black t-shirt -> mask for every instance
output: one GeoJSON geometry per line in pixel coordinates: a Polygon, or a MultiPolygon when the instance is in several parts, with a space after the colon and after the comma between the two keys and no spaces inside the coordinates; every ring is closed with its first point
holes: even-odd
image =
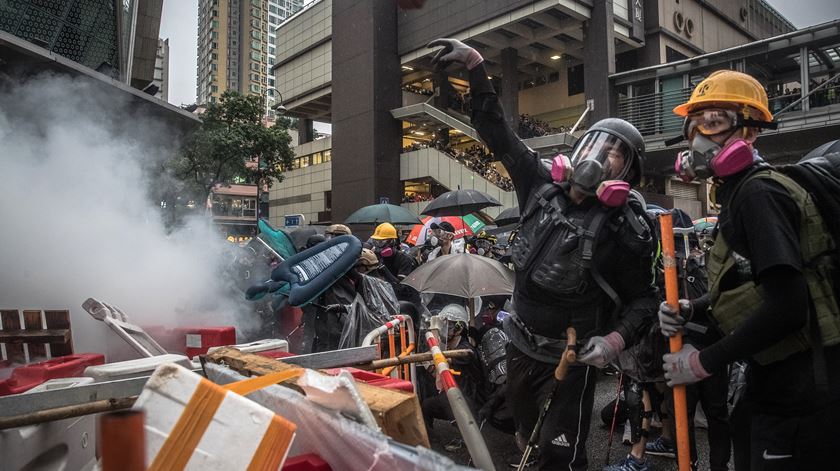
{"type": "Polygon", "coordinates": [[[413,263],[410,257],[398,249],[394,249],[396,253],[390,257],[382,257],[382,263],[391,273],[395,277],[401,281],[403,277],[407,276],[413,269],[413,263]]]}
{"type": "MultiPolygon", "coordinates": [[[[718,199],[724,206],[719,218],[719,228],[729,247],[750,261],[753,279],[756,283],[771,268],[782,267],[801,272],[803,264],[800,249],[799,231],[801,215],[797,205],[780,184],[765,178],[755,178],[744,183],[730,202],[732,192],[741,181],[742,177],[725,182],[718,191],[718,199]]],[[[826,400],[826,396],[816,392],[812,351],[808,350],[793,355],[781,361],[762,366],[752,361],[749,369],[746,398],[760,409],[771,410],[775,413],[793,413],[815,407],[826,400]]],[[[757,347],[778,334],[761,327],[762,322],[754,322],[751,329],[744,326],[703,351],[700,358],[703,364],[716,370],[735,360],[745,360],[734,352],[747,352],[749,356],[761,350],[757,347]]],[[[830,387],[830,395],[840,399],[840,347],[825,348],[830,387]]],[[[722,292],[738,286],[737,277],[727,275],[721,282],[722,292]]],[[[755,316],[761,316],[769,322],[778,322],[770,309],[762,309],[755,316]]],[[[782,315],[807,316],[806,311],[786,313],[782,315]]]]}

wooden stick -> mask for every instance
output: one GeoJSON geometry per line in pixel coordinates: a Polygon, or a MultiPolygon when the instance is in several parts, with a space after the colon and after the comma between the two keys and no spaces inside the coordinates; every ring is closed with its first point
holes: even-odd
{"type": "MultiPolygon", "coordinates": [[[[367,364],[355,365],[352,367],[364,370],[372,370],[401,365],[420,362],[433,361],[433,356],[430,351],[425,353],[413,354],[395,358],[388,358],[380,360],[376,360],[367,364]]],[[[451,350],[442,352],[446,358],[466,358],[472,356],[473,352],[466,349],[460,350],[451,350]]]]}
{"type": "MultiPolygon", "coordinates": [[[[678,278],[676,265],[672,213],[667,211],[659,216],[660,221],[662,244],[662,253],[665,277],[666,302],[674,312],[679,312],[678,278]]],[[[678,466],[680,471],[690,471],[690,451],[686,391],[685,385],[678,385],[673,387],[674,403],[674,411],[676,426],[676,430],[678,466]]],[[[682,334],[679,333],[670,337],[670,352],[675,353],[681,350],[683,345],[682,334]]]]}
{"type": "Polygon", "coordinates": [[[84,404],[48,409],[21,415],[0,418],[0,430],[2,430],[47,422],[93,414],[126,409],[130,408],[136,400],[137,396],[128,397],[126,398],[101,400],[84,404]]]}

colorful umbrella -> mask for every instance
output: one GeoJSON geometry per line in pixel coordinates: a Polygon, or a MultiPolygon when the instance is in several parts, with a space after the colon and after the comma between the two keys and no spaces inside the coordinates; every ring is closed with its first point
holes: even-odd
{"type": "Polygon", "coordinates": [[[718,221],[718,217],[710,217],[700,218],[693,221],[695,232],[700,232],[712,229],[716,225],[718,221]]]}
{"type": "Polygon", "coordinates": [[[432,223],[449,222],[455,229],[455,238],[461,238],[473,235],[479,232],[485,225],[482,220],[473,215],[460,216],[452,216],[436,217],[426,216],[421,220],[423,224],[414,226],[406,240],[407,243],[413,245],[421,245],[425,243],[427,231],[432,223]]]}

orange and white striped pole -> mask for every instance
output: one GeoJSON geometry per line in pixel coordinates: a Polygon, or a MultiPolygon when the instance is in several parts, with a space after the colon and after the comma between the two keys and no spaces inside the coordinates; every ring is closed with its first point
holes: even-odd
{"type": "MultiPolygon", "coordinates": [[[[665,275],[666,302],[674,312],[679,312],[678,276],[676,264],[672,212],[666,212],[659,216],[662,243],[662,257],[665,275]]],[[[673,387],[675,421],[679,471],[690,471],[690,450],[686,393],[685,385],[678,385],[673,387]]],[[[670,337],[670,351],[674,353],[680,351],[683,345],[682,333],[670,337]]]]}
{"type": "Polygon", "coordinates": [[[428,330],[425,334],[426,342],[433,356],[436,372],[448,400],[460,432],[475,464],[482,470],[491,471],[495,469],[493,462],[478,424],[472,414],[467,403],[454,378],[447,361],[440,348],[438,340],[432,331],[428,330]]]}

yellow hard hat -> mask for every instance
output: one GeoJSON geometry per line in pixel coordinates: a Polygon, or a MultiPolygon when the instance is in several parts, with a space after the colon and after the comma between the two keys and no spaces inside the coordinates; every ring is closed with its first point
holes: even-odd
{"type": "Polygon", "coordinates": [[[377,240],[397,239],[398,237],[396,229],[392,224],[388,223],[382,223],[376,227],[375,231],[371,238],[377,240]]]}
{"type": "Polygon", "coordinates": [[[729,70],[720,70],[714,72],[696,86],[687,102],[674,108],[673,111],[676,115],[685,116],[692,112],[702,108],[702,104],[725,103],[730,103],[748,106],[760,112],[764,121],[771,122],[774,118],[768,107],[768,98],[764,87],[752,76],[740,72],[729,70]]]}

